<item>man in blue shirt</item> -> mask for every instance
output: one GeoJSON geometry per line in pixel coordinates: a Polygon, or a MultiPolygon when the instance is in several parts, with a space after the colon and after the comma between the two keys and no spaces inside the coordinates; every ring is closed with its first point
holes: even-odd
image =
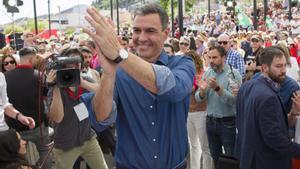
{"type": "Polygon", "coordinates": [[[103,74],[100,83],[100,87],[93,100],[93,107],[98,121],[104,120],[117,113],[116,127],[118,137],[115,157],[116,159],[116,167],[124,169],[131,168],[156,169],[177,169],[186,168],[186,158],[188,151],[188,144],[186,124],[189,105],[189,99],[192,88],[195,71],[194,64],[190,58],[179,56],[168,56],[163,50],[163,45],[169,34],[168,21],[168,17],[165,11],[157,4],[148,4],[135,10],[133,25],[133,44],[136,50],[137,56],[122,49],[114,29],[105,18],[101,15],[93,8],[87,10],[88,14],[85,19],[94,27],[95,32],[88,29],[84,29],[95,41],[101,53],[100,58],[103,70],[103,74]]]}

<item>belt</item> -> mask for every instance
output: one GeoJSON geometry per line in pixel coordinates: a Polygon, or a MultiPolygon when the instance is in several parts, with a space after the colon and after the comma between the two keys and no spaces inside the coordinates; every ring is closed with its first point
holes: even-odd
{"type": "MultiPolygon", "coordinates": [[[[185,158],[181,163],[174,167],[173,169],[186,169],[187,167],[187,161],[185,158]]],[[[116,163],[116,169],[129,169],[129,168],[119,165],[121,164],[116,163]]]]}
{"type": "Polygon", "coordinates": [[[207,116],[207,120],[212,121],[222,122],[226,122],[231,121],[236,119],[236,117],[234,116],[224,117],[220,118],[209,116],[207,116]]]}

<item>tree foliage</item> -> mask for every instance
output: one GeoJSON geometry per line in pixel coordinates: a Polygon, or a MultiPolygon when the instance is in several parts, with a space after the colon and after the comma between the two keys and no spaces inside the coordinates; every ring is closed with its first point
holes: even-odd
{"type": "MultiPolygon", "coordinates": [[[[111,0],[93,0],[92,5],[93,6],[97,8],[98,9],[110,9],[110,2],[111,0]]],[[[128,10],[128,6],[129,6],[136,3],[140,2],[144,3],[146,1],[144,0],[120,0],[118,1],[119,3],[119,7],[122,8],[127,8],[128,10]]],[[[113,3],[113,6],[115,9],[116,5],[116,0],[112,0],[113,3]]]]}
{"type": "MultiPolygon", "coordinates": [[[[29,19],[25,25],[25,29],[31,32],[35,32],[35,26],[34,19],[29,19]]],[[[41,32],[47,28],[48,24],[48,22],[46,21],[38,21],[38,31],[41,32]]]]}
{"type": "Polygon", "coordinates": [[[12,25],[8,25],[4,27],[4,34],[10,34],[14,32],[19,33],[24,32],[24,30],[21,26],[17,25],[14,25],[10,24],[12,25]]]}
{"type": "MultiPolygon", "coordinates": [[[[167,11],[168,11],[168,14],[172,13],[171,12],[171,4],[172,0],[160,0],[160,3],[163,8],[167,11]]],[[[190,12],[191,11],[193,7],[196,2],[196,0],[185,0],[185,10],[186,12],[190,12]]],[[[178,7],[178,0],[174,0],[174,10],[176,14],[178,10],[177,11],[178,7]]]]}

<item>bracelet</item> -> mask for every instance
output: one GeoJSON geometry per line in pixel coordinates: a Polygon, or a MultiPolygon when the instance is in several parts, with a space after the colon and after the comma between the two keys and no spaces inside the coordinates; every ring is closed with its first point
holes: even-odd
{"type": "Polygon", "coordinates": [[[20,120],[18,118],[21,113],[17,113],[15,118],[18,122],[20,120]]]}

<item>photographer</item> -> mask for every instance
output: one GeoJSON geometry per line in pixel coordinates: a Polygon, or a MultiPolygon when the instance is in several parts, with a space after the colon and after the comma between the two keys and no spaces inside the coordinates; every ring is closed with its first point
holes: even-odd
{"type": "Polygon", "coordinates": [[[99,145],[98,144],[95,133],[91,128],[90,120],[88,119],[89,113],[85,105],[80,98],[83,93],[97,90],[98,86],[96,83],[92,83],[82,78],[81,77],[79,83],[75,79],[72,85],[62,80],[70,80],[78,78],[79,74],[74,74],[68,75],[69,71],[79,71],[82,67],[83,57],[80,51],[76,48],[68,48],[63,50],[59,57],[69,57],[71,60],[65,62],[65,65],[60,65],[60,67],[69,68],[66,72],[64,69],[55,70],[51,69],[47,76],[47,83],[54,85],[49,90],[48,96],[50,108],[49,113],[49,119],[53,121],[54,135],[53,139],[55,144],[53,152],[55,157],[55,164],[57,169],[72,168],[79,155],[85,160],[92,169],[106,169],[107,167],[106,163],[99,145]],[[75,63],[71,63],[77,59],[72,59],[79,56],[81,57],[81,61],[75,63]],[[65,83],[70,85],[66,86],[61,86],[65,83]],[[64,78],[57,78],[60,76],[64,78]]]}

